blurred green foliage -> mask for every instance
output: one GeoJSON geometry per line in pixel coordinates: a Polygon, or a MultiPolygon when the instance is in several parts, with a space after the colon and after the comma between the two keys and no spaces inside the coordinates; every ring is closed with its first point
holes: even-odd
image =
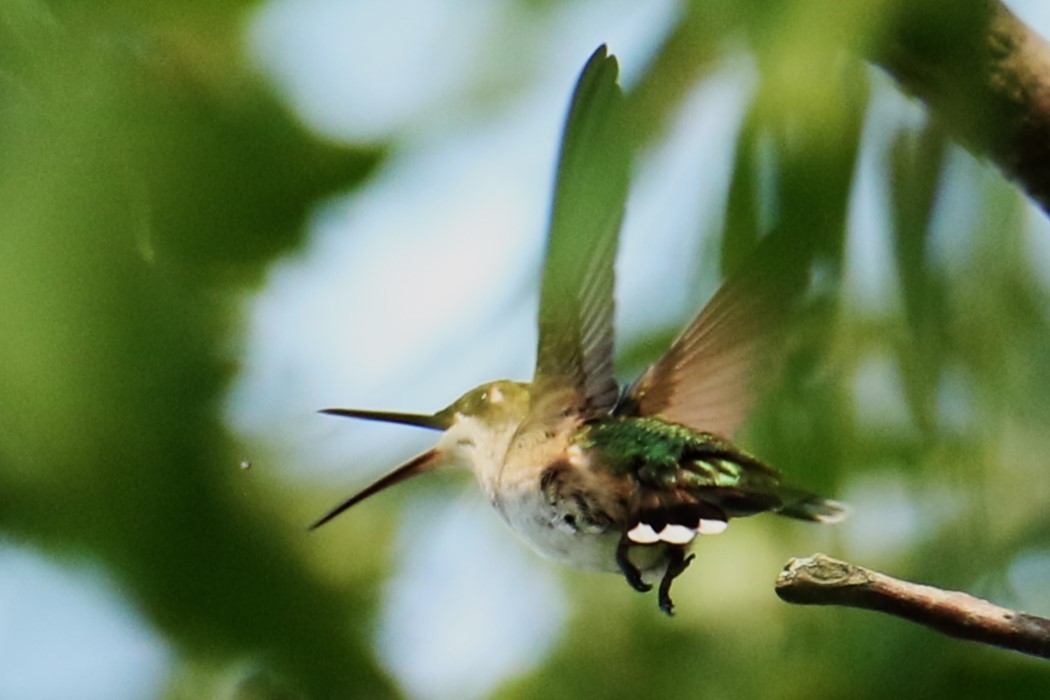
{"type": "MultiPolygon", "coordinates": [[[[239,32],[246,3],[56,2],[9,0],[0,9],[0,526],[6,538],[42,548],[57,557],[100,561],[147,619],[171,640],[187,664],[172,682],[171,697],[199,697],[215,686],[208,675],[249,659],[260,668],[238,688],[242,697],[376,697],[394,693],[369,651],[370,611],[385,568],[376,552],[395,523],[390,509],[371,510],[357,571],[318,571],[270,508],[283,507],[264,486],[245,484],[218,406],[236,365],[228,353],[241,301],[277,256],[301,244],[304,216],[325,196],[363,183],[382,154],[321,142],[305,133],[242,64],[239,32]]],[[[640,140],[657,141],[685,95],[732,52],[751,52],[759,86],[741,129],[719,245],[723,270],[738,266],[773,218],[810,251],[791,264],[817,264],[824,278],[798,322],[788,373],[757,414],[749,446],[807,486],[849,497],[878,480],[901,485],[924,530],[903,554],[886,558],[894,574],[1012,602],[1005,574],[1020,553],[1050,550],[1045,454],[1050,450],[1050,347],[1045,286],[1028,264],[1023,203],[1014,190],[991,172],[963,185],[977,215],[954,219],[948,240],[934,241],[934,222],[945,201],[951,147],[936,126],[901,127],[886,155],[898,304],[872,313],[842,299],[847,227],[861,136],[870,113],[870,71],[842,49],[879,40],[883,18],[836,10],[833,2],[692,2],[629,98],[640,140]],[[874,424],[866,419],[856,382],[872,361],[894,367],[907,414],[874,424]],[[966,415],[954,419],[952,397],[960,395],[966,415]]],[[[666,621],[615,577],[570,574],[575,614],[557,652],[538,671],[503,688],[501,697],[988,697],[1046,697],[1050,682],[1045,666],[1004,652],[951,641],[897,621],[854,611],[789,609],[774,598],[771,584],[787,550],[812,547],[814,535],[802,526],[748,522],[733,542],[711,542],[678,592],[680,608],[694,611],[666,621]]],[[[640,367],[666,347],[677,326],[620,348],[622,367],[640,367]]],[[[851,539],[827,533],[823,544],[849,559],[851,539]]]]}
{"type": "Polygon", "coordinates": [[[186,656],[221,665],[223,659],[258,658],[312,697],[336,697],[346,686],[376,691],[386,687],[348,621],[359,613],[362,600],[317,579],[264,510],[239,493],[237,461],[217,410],[234,365],[224,356],[242,290],[258,281],[274,256],[300,243],[304,216],[320,197],[361,180],[377,162],[377,153],[325,145],[306,135],[240,66],[236,6],[225,7],[217,29],[214,5],[203,3],[171,13],[163,3],[48,6],[29,1],[6,3],[0,13],[0,163],[0,323],[5,337],[0,349],[0,521],[8,537],[49,548],[61,556],[94,558],[106,566],[136,605],[186,656]]]}

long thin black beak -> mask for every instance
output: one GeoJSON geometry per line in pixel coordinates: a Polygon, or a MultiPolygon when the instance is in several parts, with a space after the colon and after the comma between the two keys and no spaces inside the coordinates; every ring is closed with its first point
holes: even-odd
{"type": "Polygon", "coordinates": [[[308,530],[313,530],[326,523],[359,502],[389,487],[434,468],[440,463],[439,459],[441,455],[437,447],[419,455],[380,478],[370,485],[338,505],[310,526],[308,530]]]}
{"type": "Polygon", "coordinates": [[[324,414],[383,422],[417,426],[437,430],[444,430],[451,426],[451,421],[444,411],[433,414],[419,414],[340,408],[330,408],[319,411],[324,414]]]}

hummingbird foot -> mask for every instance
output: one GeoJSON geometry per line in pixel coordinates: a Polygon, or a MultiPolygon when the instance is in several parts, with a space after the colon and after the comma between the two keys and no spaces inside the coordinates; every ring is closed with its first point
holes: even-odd
{"type": "Polygon", "coordinates": [[[674,604],[669,595],[671,585],[674,579],[686,570],[696,555],[691,553],[687,558],[683,548],[674,548],[669,551],[669,559],[666,571],[660,583],[658,591],[659,606],[662,611],[669,616],[674,616],[674,604]]]}
{"type": "Polygon", "coordinates": [[[640,592],[647,592],[652,589],[652,585],[645,583],[642,579],[640,571],[629,560],[627,555],[628,549],[633,543],[628,537],[625,532],[621,537],[617,547],[615,556],[617,565],[631,587],[640,592]]]}

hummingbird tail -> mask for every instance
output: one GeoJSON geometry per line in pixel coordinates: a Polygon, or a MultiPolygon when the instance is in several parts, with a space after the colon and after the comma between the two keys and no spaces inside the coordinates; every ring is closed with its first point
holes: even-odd
{"type": "Polygon", "coordinates": [[[780,494],[783,504],[777,512],[783,516],[826,524],[835,524],[843,521],[849,516],[849,509],[845,504],[810,493],[791,489],[784,489],[780,494]]]}

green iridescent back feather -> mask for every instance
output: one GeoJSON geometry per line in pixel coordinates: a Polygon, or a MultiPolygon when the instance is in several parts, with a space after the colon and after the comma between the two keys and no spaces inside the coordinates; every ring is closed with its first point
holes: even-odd
{"type": "Polygon", "coordinates": [[[780,473],[718,435],[698,431],[654,417],[615,417],[589,422],[576,435],[575,444],[596,456],[593,466],[619,476],[631,476],[647,497],[638,499],[638,507],[672,508],[676,505],[703,502],[716,506],[733,518],[769,510],[791,518],[823,522],[836,522],[846,517],[846,508],[841,504],[782,483],[780,473]]]}
{"type": "Polygon", "coordinates": [[[575,440],[582,449],[598,451],[602,467],[617,475],[630,474],[647,483],[676,487],[756,489],[766,493],[777,491],[780,479],[778,473],[754,457],[714,434],[694,431],[689,428],[652,417],[633,417],[601,420],[586,424],[575,440]]]}

